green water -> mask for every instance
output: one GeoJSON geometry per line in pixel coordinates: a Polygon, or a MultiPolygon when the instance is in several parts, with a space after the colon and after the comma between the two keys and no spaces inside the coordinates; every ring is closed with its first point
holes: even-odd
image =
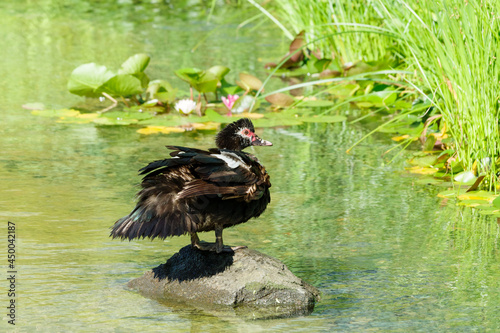
{"type": "MultiPolygon", "coordinates": [[[[401,173],[403,160],[387,166],[381,154],[394,145],[387,137],[371,137],[349,155],[344,151],[368,131],[362,127],[347,124],[317,125],[261,130],[258,135],[274,143],[274,147],[257,147],[253,151],[267,168],[273,183],[271,204],[262,217],[224,232],[227,244],[243,244],[282,260],[295,274],[322,290],[323,298],[310,316],[270,320],[246,320],[228,309],[203,310],[176,305],[164,305],[125,289],[126,282],[157,266],[190,241],[185,236],[159,241],[121,242],[107,238],[112,223],[130,211],[139,178],[135,172],[147,162],[166,156],[165,144],[183,145],[210,148],[215,133],[143,137],[130,128],[59,124],[52,119],[32,116],[20,106],[28,102],[42,102],[51,107],[65,107],[83,104],[84,100],[68,94],[65,87],[68,74],[79,64],[92,61],[115,67],[133,53],[146,52],[153,57],[147,72],[152,77],[176,80],[171,73],[180,66],[227,64],[235,73],[246,70],[264,77],[262,64],[280,57],[286,50],[286,43],[272,25],[236,30],[238,24],[248,17],[221,1],[210,22],[206,23],[206,7],[197,1],[148,2],[134,1],[11,1],[0,3],[0,86],[2,93],[0,132],[0,208],[2,275],[7,276],[7,221],[15,222],[17,239],[16,326],[8,325],[6,315],[8,282],[0,282],[0,306],[3,310],[0,331],[39,332],[227,332],[436,331],[497,331],[500,307],[497,221],[447,204],[435,196],[442,189],[424,186],[401,173]]],[[[211,232],[200,236],[210,242],[214,236],[211,232]]]]}

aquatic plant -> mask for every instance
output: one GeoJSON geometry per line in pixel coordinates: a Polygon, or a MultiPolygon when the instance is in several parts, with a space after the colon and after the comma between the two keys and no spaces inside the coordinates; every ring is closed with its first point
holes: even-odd
{"type": "MultiPolygon", "coordinates": [[[[230,94],[226,97],[222,96],[221,99],[223,103],[226,107],[228,110],[228,115],[231,115],[232,110],[235,103],[238,99],[239,97],[240,96],[235,94],[233,95],[230,94]]],[[[239,113],[243,112],[243,110],[240,112],[236,112],[239,113]]]]}
{"type": "MultiPolygon", "coordinates": [[[[405,113],[380,126],[378,130],[390,131],[396,129],[403,134],[401,145],[405,147],[419,139],[425,151],[442,150],[434,166],[436,175],[468,180],[488,189],[497,189],[499,185],[498,174],[500,163],[498,116],[499,110],[498,98],[500,70],[497,58],[500,47],[498,12],[500,5],[497,1],[470,1],[446,0],[431,2],[408,0],[348,1],[332,0],[311,2],[299,0],[278,0],[270,7],[283,30],[286,23],[297,31],[305,29],[305,36],[309,41],[320,36],[331,36],[313,44],[325,54],[330,53],[340,58],[346,68],[346,62],[380,57],[390,51],[403,65],[402,69],[414,72],[415,76],[399,76],[406,87],[420,95],[420,113],[415,113],[415,108],[407,108],[405,113]],[[395,119],[401,120],[414,119],[406,124],[419,123],[419,132],[404,126],[397,126],[395,119]],[[365,28],[369,25],[385,29],[386,33],[376,36],[365,28]]],[[[367,97],[361,96],[361,101],[367,97]]]]}
{"type": "Polygon", "coordinates": [[[193,88],[198,91],[199,94],[198,101],[200,101],[201,95],[205,95],[207,93],[216,93],[217,88],[221,83],[224,77],[230,70],[230,69],[224,66],[214,66],[207,70],[203,70],[196,68],[183,68],[175,71],[176,76],[177,76],[182,80],[189,83],[191,91],[191,99],[193,99],[193,94],[192,90],[193,88]]]}
{"type": "Polygon", "coordinates": [[[229,95],[226,97],[222,96],[221,99],[224,104],[228,109],[230,112],[233,107],[236,101],[239,97],[239,95],[229,95]]]}
{"type": "MultiPolygon", "coordinates": [[[[176,133],[188,130],[216,130],[218,124],[233,122],[233,113],[238,117],[248,117],[254,119],[255,127],[265,127],[302,124],[304,122],[336,122],[345,121],[346,117],[338,115],[332,116],[316,115],[313,109],[320,110],[327,106],[332,106],[333,102],[301,96],[298,100],[280,91],[259,96],[264,90],[265,83],[250,73],[240,73],[235,84],[228,83],[223,77],[231,70],[224,66],[214,66],[206,70],[191,68],[181,68],[174,73],[188,83],[191,89],[190,97],[179,100],[175,97],[179,89],[174,89],[168,81],[159,79],[150,81],[148,76],[144,72],[149,62],[149,56],[140,53],[129,58],[116,73],[103,66],[92,63],[79,66],[73,71],[68,84],[69,91],[75,94],[91,98],[109,98],[113,104],[97,112],[82,112],[78,110],[44,110],[44,107],[26,105],[36,115],[59,118],[58,122],[71,123],[87,123],[92,122],[99,125],[138,125],[147,127],[137,131],[142,134],[163,133],[176,133]],[[252,114],[248,113],[258,109],[264,100],[270,103],[269,107],[276,108],[292,107],[279,113],[252,114]],[[126,107],[118,111],[109,111],[119,105],[120,99],[126,107]],[[141,85],[134,86],[128,83],[141,79],[141,85]],[[220,114],[224,107],[229,111],[226,118],[220,114]],[[193,90],[198,91],[198,101],[194,101],[193,90]],[[189,115],[196,109],[197,116],[189,115]],[[171,108],[176,110],[177,114],[170,113],[171,108]],[[207,94],[213,99],[208,101],[207,94]],[[200,98],[205,95],[204,102],[200,98]]],[[[332,60],[305,57],[307,44],[303,40],[303,35],[299,34],[290,45],[290,52],[280,64],[276,65],[266,80],[266,83],[285,63],[290,64],[286,70],[296,70],[306,65],[315,74],[321,71],[327,70],[332,60]]],[[[304,83],[309,86],[314,86],[317,82],[304,83]]],[[[393,98],[388,99],[384,97],[384,101],[395,102],[393,98]]]]}
{"type": "Polygon", "coordinates": [[[189,99],[182,99],[178,101],[177,101],[174,107],[177,112],[184,114],[189,114],[196,109],[196,102],[193,101],[189,99]]]}
{"type": "Polygon", "coordinates": [[[113,100],[113,97],[127,97],[136,95],[142,93],[148,85],[149,81],[148,77],[144,72],[150,60],[149,56],[145,54],[136,54],[125,61],[117,72],[113,72],[104,66],[93,63],[84,64],[76,68],[71,74],[68,84],[68,90],[74,94],[87,97],[96,97],[105,96],[113,100]]]}
{"type": "MultiPolygon", "coordinates": [[[[273,10],[273,19],[284,29],[288,26],[297,33],[305,30],[308,40],[318,40],[311,49],[319,51],[322,55],[337,59],[343,64],[354,63],[360,61],[377,61],[385,56],[391,50],[394,40],[386,35],[372,33],[367,27],[379,27],[384,25],[384,18],[371,0],[353,0],[349,1],[339,0],[318,1],[298,0],[277,0],[270,3],[268,7],[273,10]]],[[[287,36],[294,35],[288,31],[287,36]]]]}
{"type": "Polygon", "coordinates": [[[398,0],[398,6],[389,5],[386,0],[380,0],[379,3],[386,17],[386,26],[401,37],[400,45],[408,67],[418,73],[420,80],[412,83],[432,104],[443,118],[438,120],[445,124],[448,132],[454,139],[449,148],[453,150],[452,157],[458,161],[465,172],[472,173],[476,180],[484,174],[483,186],[491,190],[496,189],[499,183],[498,176],[500,149],[500,139],[498,121],[499,114],[500,64],[497,60],[500,50],[500,21],[498,16],[500,5],[499,1],[472,1],[444,0],[430,3],[424,7],[417,2],[398,0]],[[429,97],[423,92],[430,92],[429,97]]]}

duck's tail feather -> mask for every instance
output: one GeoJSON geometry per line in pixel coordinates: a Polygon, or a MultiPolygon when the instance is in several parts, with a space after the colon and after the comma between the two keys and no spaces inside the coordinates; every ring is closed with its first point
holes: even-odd
{"type": "Polygon", "coordinates": [[[144,238],[148,237],[152,239],[158,237],[162,239],[171,236],[179,236],[191,232],[196,232],[199,221],[196,215],[188,214],[182,214],[179,212],[174,212],[162,215],[157,215],[156,213],[139,206],[128,215],[116,221],[112,228],[110,236],[114,238],[128,239],[131,240],[135,238],[144,238]]]}

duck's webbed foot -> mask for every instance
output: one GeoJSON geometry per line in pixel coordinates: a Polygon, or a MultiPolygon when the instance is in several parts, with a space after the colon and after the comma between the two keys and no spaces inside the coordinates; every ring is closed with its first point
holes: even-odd
{"type": "Polygon", "coordinates": [[[213,251],[217,253],[228,252],[233,252],[237,250],[247,248],[246,246],[224,246],[222,238],[222,227],[216,227],[216,242],[212,243],[200,241],[196,233],[191,233],[191,241],[192,247],[196,248],[203,251],[213,251]]]}
{"type": "Polygon", "coordinates": [[[195,244],[193,244],[193,247],[203,251],[212,251],[217,253],[228,252],[233,252],[237,249],[241,248],[243,247],[236,247],[224,246],[224,244],[221,248],[217,243],[211,243],[202,241],[195,244]]]}

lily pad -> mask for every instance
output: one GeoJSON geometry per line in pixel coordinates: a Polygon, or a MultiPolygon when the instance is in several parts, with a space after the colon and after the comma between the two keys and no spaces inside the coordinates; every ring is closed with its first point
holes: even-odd
{"type": "Polygon", "coordinates": [[[232,109],[230,110],[235,114],[239,114],[251,111],[250,109],[253,104],[253,110],[258,109],[260,105],[260,100],[251,95],[246,95],[242,97],[237,99],[232,109]]]}
{"type": "Polygon", "coordinates": [[[426,137],[426,139],[423,150],[426,151],[432,151],[436,142],[436,137],[432,135],[430,135],[426,137]]]}
{"type": "Polygon", "coordinates": [[[153,117],[150,113],[144,112],[129,112],[117,111],[108,112],[103,114],[98,118],[94,119],[93,122],[100,125],[112,125],[112,126],[137,124],[140,120],[144,120],[149,119],[153,117]]]}
{"type": "Polygon", "coordinates": [[[164,80],[155,80],[149,82],[148,87],[146,91],[149,95],[149,99],[157,99],[160,101],[170,103],[174,102],[178,90],[176,87],[175,90],[168,81],[164,80]]]}
{"type": "Polygon", "coordinates": [[[449,190],[438,193],[438,195],[436,196],[443,198],[455,198],[462,194],[465,194],[466,189],[456,189],[452,190],[449,190]]]}
{"type": "Polygon", "coordinates": [[[423,176],[425,177],[415,180],[415,183],[419,184],[430,185],[437,185],[443,183],[443,181],[435,178],[433,177],[427,177],[423,176]]]}
{"type": "Polygon", "coordinates": [[[322,72],[328,69],[328,68],[332,62],[332,59],[322,58],[324,59],[319,59],[315,61],[312,62],[315,70],[317,71],[315,72],[322,72]]]}
{"type": "Polygon", "coordinates": [[[422,167],[430,167],[434,165],[437,160],[437,157],[433,155],[428,155],[420,157],[415,157],[409,161],[413,165],[414,165],[422,167]]]}
{"type": "Polygon", "coordinates": [[[143,103],[142,106],[147,107],[154,107],[158,105],[159,101],[158,99],[150,99],[152,100],[148,100],[143,103]]]}
{"type": "Polygon", "coordinates": [[[458,206],[462,206],[478,208],[485,208],[489,206],[485,205],[485,201],[481,200],[470,200],[466,199],[468,200],[463,200],[457,203],[458,206]]]}
{"type": "Polygon", "coordinates": [[[186,117],[184,117],[179,116],[173,119],[171,118],[155,117],[144,121],[140,121],[140,125],[157,126],[172,127],[181,125],[185,123],[189,123],[190,122],[186,119],[187,120],[182,119],[186,117]]]}
{"type": "Polygon", "coordinates": [[[152,114],[148,112],[139,112],[129,111],[131,112],[123,111],[110,111],[112,112],[107,112],[102,114],[101,117],[104,117],[114,119],[131,119],[144,120],[153,118],[152,114]]]}
{"type": "Polygon", "coordinates": [[[493,206],[495,207],[500,208],[500,196],[497,196],[492,202],[493,206]]]}
{"type": "Polygon", "coordinates": [[[493,206],[489,204],[484,201],[482,201],[483,204],[479,206],[476,206],[476,208],[478,208],[482,210],[483,211],[494,211],[494,213],[500,212],[500,208],[493,206]]]}
{"type": "Polygon", "coordinates": [[[495,196],[495,194],[491,192],[483,191],[471,191],[459,195],[458,198],[460,200],[481,200],[488,201],[488,202],[492,201],[495,196]]]}
{"type": "Polygon", "coordinates": [[[181,79],[187,82],[192,85],[192,83],[197,81],[203,73],[203,70],[196,68],[183,68],[176,71],[175,70],[175,75],[179,77],[181,79]]]}
{"type": "Polygon", "coordinates": [[[220,126],[220,124],[215,122],[208,122],[204,123],[191,123],[192,128],[198,130],[211,130],[209,131],[217,130],[220,126]]]}
{"type": "Polygon", "coordinates": [[[217,88],[217,85],[219,81],[215,75],[216,74],[214,74],[210,72],[205,72],[199,80],[192,85],[194,89],[201,93],[215,92],[217,88]]]}
{"type": "Polygon", "coordinates": [[[265,97],[266,101],[267,101],[275,106],[282,107],[287,107],[292,105],[295,103],[295,99],[292,97],[283,93],[276,93],[265,97]]]}
{"type": "Polygon", "coordinates": [[[332,94],[335,97],[341,99],[345,99],[354,95],[359,88],[360,90],[360,85],[358,84],[341,84],[333,86],[333,88],[328,90],[328,93],[332,94]]]}
{"type": "Polygon", "coordinates": [[[141,80],[134,76],[129,74],[119,74],[112,77],[101,86],[97,91],[102,91],[107,93],[113,96],[129,96],[139,94],[143,92],[141,80]]]}
{"type": "Polygon", "coordinates": [[[394,141],[398,142],[412,138],[411,137],[411,136],[407,134],[390,138],[394,141]]]}
{"type": "Polygon", "coordinates": [[[500,209],[490,210],[482,209],[478,209],[478,213],[482,215],[488,215],[500,217],[500,209]]]}
{"type": "Polygon", "coordinates": [[[320,77],[321,79],[332,78],[341,76],[342,73],[339,71],[338,70],[327,69],[325,70],[324,70],[320,73],[320,77]]]}
{"type": "Polygon", "coordinates": [[[223,116],[216,112],[215,110],[211,109],[207,109],[205,112],[205,117],[206,115],[207,119],[213,122],[220,123],[230,123],[234,121],[234,118],[232,117],[223,116]]]}
{"type": "Polygon", "coordinates": [[[175,73],[178,77],[187,82],[195,89],[200,93],[215,92],[219,80],[215,74],[211,72],[195,68],[183,68],[176,71],[175,73]]]}
{"type": "Polygon", "coordinates": [[[293,54],[291,58],[289,60],[294,63],[296,63],[300,61],[304,58],[304,54],[303,51],[298,51],[306,45],[305,35],[305,31],[304,30],[300,32],[299,32],[291,43],[289,49],[290,54],[293,54]]]}
{"type": "Polygon", "coordinates": [[[146,87],[147,89],[150,80],[148,76],[145,73],[141,72],[142,73],[132,74],[132,75],[138,79],[141,83],[141,87],[145,89],[146,87]]]}
{"type": "Polygon", "coordinates": [[[142,54],[136,54],[128,58],[121,66],[118,73],[121,74],[136,74],[141,73],[145,70],[148,65],[150,61],[150,57],[146,54],[140,53],[142,54]]]}
{"type": "Polygon", "coordinates": [[[253,90],[257,91],[261,89],[263,84],[261,80],[254,76],[250,74],[246,73],[240,73],[239,75],[240,81],[237,82],[238,86],[245,90],[253,90]]]}
{"type": "Polygon", "coordinates": [[[425,175],[431,175],[437,172],[439,170],[436,168],[429,167],[423,166],[413,166],[415,167],[405,168],[411,173],[425,175]]]}
{"type": "MultiPolygon", "coordinates": [[[[237,86],[239,85],[234,85],[226,84],[222,83],[221,91],[223,95],[233,95],[237,94],[242,91],[241,87],[237,86]]],[[[224,79],[223,81],[225,81],[224,79]]]]}
{"type": "Polygon", "coordinates": [[[79,114],[75,116],[70,117],[64,116],[57,120],[58,123],[63,123],[80,124],[84,124],[93,122],[93,120],[101,116],[97,113],[87,113],[85,114],[79,114]]]}
{"type": "Polygon", "coordinates": [[[89,64],[84,64],[76,68],[71,74],[67,87],[70,92],[76,95],[90,97],[98,97],[101,93],[97,91],[100,86],[114,76],[114,73],[109,70],[104,66],[100,66],[94,63],[87,63],[89,64]]]}
{"type": "Polygon", "coordinates": [[[340,115],[335,115],[333,116],[322,116],[304,117],[296,118],[299,120],[303,122],[324,123],[331,123],[342,122],[348,119],[347,118],[347,117],[340,115]]]}
{"type": "Polygon", "coordinates": [[[396,101],[398,92],[393,87],[389,87],[384,90],[380,91],[373,91],[359,98],[356,102],[357,105],[361,107],[379,107],[392,105],[396,101]]]}
{"type": "Polygon", "coordinates": [[[229,68],[225,66],[218,65],[210,68],[206,71],[210,72],[215,75],[216,78],[220,81],[224,78],[227,73],[229,73],[230,69],[229,68]]]}
{"type": "Polygon", "coordinates": [[[477,178],[472,171],[465,171],[458,174],[454,177],[454,180],[464,185],[473,185],[477,178]]]}
{"type": "Polygon", "coordinates": [[[129,125],[138,123],[138,119],[123,119],[119,118],[115,119],[104,117],[100,117],[93,120],[94,123],[99,125],[112,126],[116,126],[129,125]]]}
{"type": "Polygon", "coordinates": [[[31,114],[40,116],[45,117],[73,117],[79,115],[80,113],[79,111],[71,109],[60,109],[54,110],[56,109],[53,109],[49,110],[35,110],[31,111],[31,114]]]}
{"type": "Polygon", "coordinates": [[[302,107],[330,107],[334,105],[335,104],[333,101],[323,100],[307,100],[305,101],[301,101],[299,105],[302,107]]]}
{"type": "Polygon", "coordinates": [[[288,118],[260,118],[262,119],[258,119],[252,120],[252,121],[255,127],[262,128],[270,127],[287,126],[299,125],[303,123],[299,120],[297,120],[292,118],[286,119],[288,118]]]}
{"type": "Polygon", "coordinates": [[[138,133],[146,135],[152,134],[156,134],[160,133],[165,134],[176,133],[180,133],[185,132],[185,129],[177,127],[157,126],[149,126],[147,127],[137,130],[138,133]]]}
{"type": "Polygon", "coordinates": [[[264,115],[260,113],[252,113],[244,112],[240,114],[239,113],[238,117],[242,117],[252,119],[259,119],[264,117],[264,115]]]}

